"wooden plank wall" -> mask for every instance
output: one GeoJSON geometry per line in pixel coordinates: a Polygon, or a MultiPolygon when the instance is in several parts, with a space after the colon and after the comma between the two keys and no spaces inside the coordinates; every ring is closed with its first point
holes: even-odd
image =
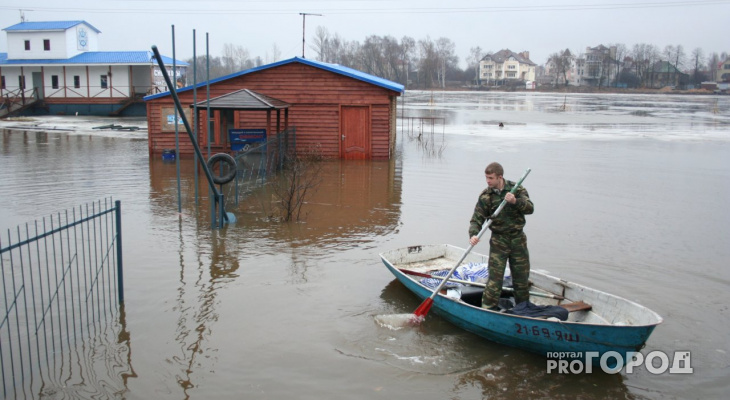
{"type": "MultiPolygon", "coordinates": [[[[332,158],[340,157],[339,111],[340,105],[370,105],[372,112],[372,155],[372,159],[386,159],[390,157],[392,123],[391,97],[397,94],[381,87],[300,63],[292,63],[229,79],[212,85],[210,89],[211,98],[246,88],[293,104],[289,110],[289,125],[297,128],[297,151],[302,152],[317,146],[324,157],[332,158]]],[[[161,153],[163,149],[174,148],[174,132],[160,132],[161,108],[173,105],[172,98],[168,97],[148,101],[147,108],[150,153],[161,153]]],[[[239,112],[240,128],[266,128],[266,111],[254,112],[239,112]]],[[[193,154],[192,146],[186,138],[180,142],[181,154],[193,154]]],[[[192,90],[180,93],[181,101],[186,108],[192,101],[192,90]]],[[[272,110],[272,129],[276,128],[276,113],[272,110]]],[[[284,125],[284,110],[281,114],[282,129],[284,125]]],[[[198,100],[202,99],[198,90],[198,100]]]]}

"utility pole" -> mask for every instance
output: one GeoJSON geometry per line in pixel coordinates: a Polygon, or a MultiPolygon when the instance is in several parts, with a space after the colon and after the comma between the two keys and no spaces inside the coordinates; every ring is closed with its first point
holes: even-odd
{"type": "Polygon", "coordinates": [[[305,58],[305,23],[306,17],[307,15],[314,16],[323,16],[322,14],[306,13],[299,13],[303,18],[303,24],[302,45],[302,58],[305,58]]]}

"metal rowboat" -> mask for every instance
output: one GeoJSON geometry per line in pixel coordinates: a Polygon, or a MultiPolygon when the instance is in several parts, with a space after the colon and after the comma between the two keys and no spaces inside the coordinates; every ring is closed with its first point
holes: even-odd
{"type": "MultiPolygon", "coordinates": [[[[492,341],[545,355],[551,352],[563,352],[577,354],[588,352],[597,352],[601,355],[610,351],[618,352],[626,361],[628,353],[637,351],[642,348],[656,326],[662,322],[662,318],[655,312],[632,301],[601,291],[570,282],[533,270],[530,275],[530,302],[541,305],[561,305],[571,310],[570,304],[587,303],[591,308],[570,312],[568,321],[557,321],[513,315],[483,309],[469,304],[459,298],[440,293],[434,299],[433,307],[435,312],[457,326],[492,341]],[[549,298],[550,294],[564,300],[549,298]],[[549,296],[539,296],[543,293],[549,296]]],[[[380,254],[382,260],[395,277],[420,299],[426,299],[433,293],[431,289],[421,284],[419,277],[407,272],[414,272],[418,275],[451,268],[464,253],[464,249],[446,244],[415,246],[388,251],[380,254]]],[[[463,262],[486,263],[489,257],[471,252],[463,262]]]]}

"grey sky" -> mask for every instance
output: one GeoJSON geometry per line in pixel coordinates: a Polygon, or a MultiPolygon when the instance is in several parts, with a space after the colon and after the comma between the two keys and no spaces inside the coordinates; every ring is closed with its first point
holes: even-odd
{"type": "MultiPolygon", "coordinates": [[[[171,55],[171,24],[175,25],[177,59],[186,59],[192,57],[192,30],[197,29],[198,55],[205,53],[205,32],[210,33],[210,54],[219,56],[225,42],[248,48],[252,57],[261,56],[265,61],[275,42],[283,59],[302,55],[302,12],[325,14],[306,18],[307,58],[315,58],[315,52],[310,47],[316,27],[321,26],[347,40],[363,41],[368,35],[391,36],[399,39],[406,35],[415,39],[447,37],[455,43],[461,66],[465,67],[470,48],[478,45],[485,52],[508,48],[514,51],[529,51],[531,60],[542,65],[551,53],[567,48],[578,52],[600,44],[623,43],[630,47],[637,43],[652,43],[661,50],[667,45],[682,45],[688,56],[695,47],[702,47],[705,53],[730,51],[730,44],[725,33],[730,7],[730,0],[651,0],[643,1],[621,0],[549,0],[542,1],[390,0],[323,0],[319,1],[269,0],[206,1],[196,0],[78,0],[71,2],[55,0],[0,0],[0,27],[4,28],[20,22],[20,8],[28,21],[85,20],[102,31],[99,51],[148,50],[155,43],[165,55],[171,55]]],[[[0,43],[0,52],[7,51],[4,31],[0,43]]]]}

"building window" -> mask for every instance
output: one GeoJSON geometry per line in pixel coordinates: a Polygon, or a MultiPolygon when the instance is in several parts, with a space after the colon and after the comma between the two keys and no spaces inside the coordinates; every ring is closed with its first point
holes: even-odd
{"type": "Polygon", "coordinates": [[[507,75],[507,77],[512,78],[516,77],[516,72],[508,72],[507,75]]]}
{"type": "Polygon", "coordinates": [[[74,88],[80,88],[80,75],[79,77],[78,75],[73,77],[74,83],[74,88]]]}
{"type": "Polygon", "coordinates": [[[6,85],[5,76],[0,76],[0,88],[5,89],[6,89],[6,85]]]}
{"type": "Polygon", "coordinates": [[[509,65],[508,68],[509,70],[513,70],[517,68],[516,67],[515,65],[509,65]]]}
{"type": "Polygon", "coordinates": [[[52,75],[51,78],[52,88],[54,89],[58,89],[59,87],[59,83],[58,76],[56,75],[52,75]]]}
{"type": "Polygon", "coordinates": [[[100,76],[100,80],[101,88],[103,89],[107,89],[108,87],[108,79],[107,75],[102,75],[100,76]]]}
{"type": "Polygon", "coordinates": [[[19,87],[21,89],[25,89],[25,77],[22,75],[18,77],[19,87]]]}
{"type": "Polygon", "coordinates": [[[24,42],[25,50],[30,52],[31,48],[30,40],[25,40],[24,42]]]}
{"type": "Polygon", "coordinates": [[[43,40],[44,46],[44,51],[49,51],[51,50],[51,46],[50,39],[45,39],[43,40]]]}

